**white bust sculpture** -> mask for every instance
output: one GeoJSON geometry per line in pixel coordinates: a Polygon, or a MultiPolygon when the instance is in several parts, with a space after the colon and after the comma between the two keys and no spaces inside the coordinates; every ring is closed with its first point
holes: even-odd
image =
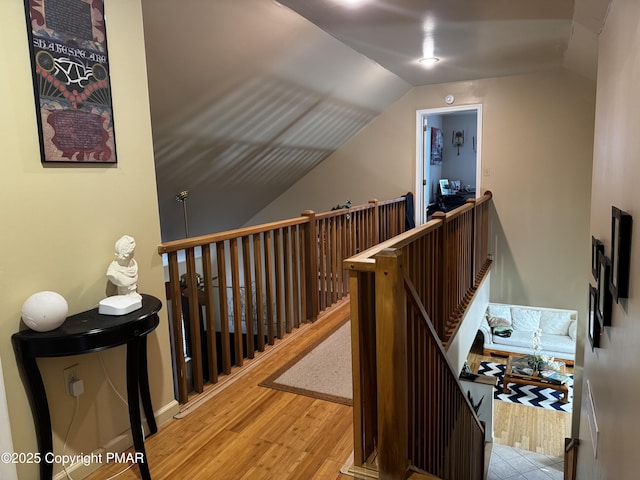
{"type": "Polygon", "coordinates": [[[137,292],[138,268],[136,261],[133,257],[136,245],[134,238],[124,234],[115,244],[115,255],[116,259],[111,262],[107,270],[107,279],[117,287],[118,295],[128,295],[138,298],[142,298],[137,292]]]}

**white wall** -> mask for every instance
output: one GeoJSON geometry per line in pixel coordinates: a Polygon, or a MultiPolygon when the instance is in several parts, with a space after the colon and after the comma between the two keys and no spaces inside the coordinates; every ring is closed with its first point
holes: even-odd
{"type": "MultiPolygon", "coordinates": [[[[590,233],[604,242],[606,255],[610,257],[611,239],[611,206],[615,205],[633,215],[630,289],[628,298],[612,305],[612,327],[606,327],[600,339],[601,348],[592,351],[588,345],[584,353],[584,379],[589,381],[592,387],[600,433],[598,456],[594,459],[586,407],[586,391],[583,395],[577,477],[582,480],[636,479],[640,470],[640,457],[637,453],[638,438],[640,434],[640,416],[638,410],[640,399],[640,385],[637,379],[640,374],[640,233],[640,198],[638,194],[640,138],[640,96],[638,92],[640,81],[640,2],[627,0],[613,0],[605,26],[600,36],[591,211],[590,233]]],[[[588,282],[596,283],[589,273],[581,278],[586,304],[588,282]]]]}

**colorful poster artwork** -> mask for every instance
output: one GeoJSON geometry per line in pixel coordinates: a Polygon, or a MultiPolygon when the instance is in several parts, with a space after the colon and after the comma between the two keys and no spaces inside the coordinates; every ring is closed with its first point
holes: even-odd
{"type": "Polygon", "coordinates": [[[442,130],[435,127],[431,127],[431,158],[430,165],[442,165],[443,141],[443,137],[442,130]]]}
{"type": "Polygon", "coordinates": [[[29,33],[34,86],[42,162],[116,163],[115,140],[103,0],[25,0],[29,33]]]}

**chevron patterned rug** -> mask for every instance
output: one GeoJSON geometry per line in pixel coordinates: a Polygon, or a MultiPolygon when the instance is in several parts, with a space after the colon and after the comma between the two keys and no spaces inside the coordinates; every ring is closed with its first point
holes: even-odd
{"type": "Polygon", "coordinates": [[[562,392],[549,388],[515,384],[509,383],[511,394],[503,394],[503,381],[506,365],[492,362],[481,362],[477,373],[497,377],[499,382],[494,391],[494,399],[514,403],[570,413],[572,410],[573,388],[573,375],[569,375],[570,379],[568,381],[569,400],[565,405],[559,401],[562,395],[562,392]]]}

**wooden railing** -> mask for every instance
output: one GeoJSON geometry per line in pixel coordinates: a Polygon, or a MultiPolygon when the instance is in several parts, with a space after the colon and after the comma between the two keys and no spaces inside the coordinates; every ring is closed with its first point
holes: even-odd
{"type": "Polygon", "coordinates": [[[306,210],[300,217],[262,225],[164,243],[158,247],[158,252],[167,256],[168,272],[167,297],[170,302],[170,314],[176,393],[180,404],[188,401],[190,391],[203,392],[206,383],[217,384],[220,375],[228,375],[234,367],[242,367],[244,362],[305,322],[314,321],[320,313],[349,294],[349,282],[343,268],[343,260],[403,231],[405,223],[405,196],[382,202],[373,200],[364,205],[317,214],[306,210]],[[188,386],[185,356],[191,359],[193,387],[188,386]]]}
{"type": "Polygon", "coordinates": [[[446,480],[481,479],[484,471],[484,430],[458,381],[459,372],[454,371],[446,357],[445,346],[456,330],[474,292],[490,266],[486,237],[488,230],[488,208],[492,193],[488,193],[447,214],[438,215],[431,221],[344,261],[350,272],[354,399],[354,462],[356,466],[365,466],[376,456],[380,479],[401,479],[412,466],[446,480]]]}

